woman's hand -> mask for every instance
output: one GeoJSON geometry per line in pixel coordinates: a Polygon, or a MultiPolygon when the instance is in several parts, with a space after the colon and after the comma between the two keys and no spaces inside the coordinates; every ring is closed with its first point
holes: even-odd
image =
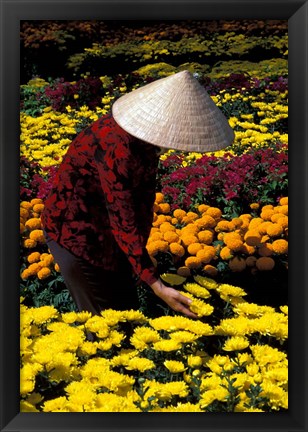
{"type": "Polygon", "coordinates": [[[152,284],[151,287],[155,294],[166,303],[169,307],[178,312],[182,313],[190,318],[196,318],[199,317],[188,308],[192,301],[188,298],[179,293],[176,289],[166,286],[159,280],[152,284]]]}

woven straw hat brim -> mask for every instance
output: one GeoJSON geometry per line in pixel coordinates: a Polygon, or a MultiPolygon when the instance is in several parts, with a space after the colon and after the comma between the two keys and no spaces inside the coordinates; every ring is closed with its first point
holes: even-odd
{"type": "Polygon", "coordinates": [[[112,110],[115,121],[126,131],[139,139],[154,145],[169,149],[173,149],[186,151],[207,152],[219,150],[231,145],[234,139],[234,133],[226,118],[197,80],[186,70],[167,77],[159,79],[119,98],[113,105],[112,110]]]}

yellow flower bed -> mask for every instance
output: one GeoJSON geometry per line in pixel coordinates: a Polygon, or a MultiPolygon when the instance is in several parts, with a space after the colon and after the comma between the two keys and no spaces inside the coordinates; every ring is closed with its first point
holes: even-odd
{"type": "MultiPolygon", "coordinates": [[[[288,359],[284,351],[270,346],[273,339],[282,345],[288,338],[288,307],[284,305],[277,309],[246,302],[243,298],[246,294],[241,288],[225,284],[218,284],[213,279],[197,276],[194,283],[183,285],[184,292],[193,298],[193,305],[203,318],[194,320],[178,315],[149,318],[139,311],[126,311],[104,310],[99,317],[86,312],[69,312],[61,314],[52,306],[29,308],[21,303],[21,336],[20,340],[21,368],[21,412],[160,412],[164,411],[207,412],[224,408],[228,411],[246,412],[255,411],[278,411],[288,408],[288,359]],[[209,304],[214,296],[231,305],[233,310],[233,317],[221,319],[214,326],[205,322],[217,311],[209,304]],[[221,346],[220,352],[209,354],[206,348],[214,345],[221,346]],[[129,336],[122,326],[128,323],[132,330],[129,336]],[[237,397],[237,402],[230,406],[231,394],[237,397]],[[206,304],[209,310],[203,314],[206,304]],[[256,402],[256,391],[260,400],[256,402]],[[257,341],[264,337],[262,344],[257,341]]],[[[165,278],[171,284],[177,276],[166,274],[165,278]]]]}
{"type": "Polygon", "coordinates": [[[52,108],[45,108],[43,114],[39,117],[33,117],[21,111],[20,118],[21,131],[20,140],[20,153],[30,161],[34,161],[38,163],[43,167],[47,167],[60,164],[67,150],[69,145],[72,140],[77,134],[77,127],[85,122],[90,124],[108,111],[104,108],[98,108],[94,111],[89,110],[85,105],[78,110],[74,110],[67,106],[67,113],[59,113],[52,110],[52,108]]]}
{"type": "MultiPolygon", "coordinates": [[[[86,105],[77,110],[73,110],[68,105],[66,114],[53,111],[51,107],[45,108],[41,116],[33,117],[21,111],[20,117],[21,130],[20,141],[20,148],[21,154],[30,160],[37,162],[42,166],[52,166],[60,163],[70,143],[80,129],[91,123],[110,110],[111,104],[114,97],[107,92],[106,96],[102,99],[102,106],[91,111],[86,105]]],[[[235,133],[234,146],[246,151],[253,147],[265,146],[274,142],[288,143],[288,134],[279,131],[278,122],[288,117],[288,92],[283,92],[267,90],[257,96],[248,92],[243,94],[239,91],[235,93],[223,90],[217,95],[211,97],[219,108],[226,103],[236,103],[245,102],[250,105],[249,114],[244,113],[237,117],[233,116],[229,118],[229,122],[235,133]],[[263,102],[268,95],[274,98],[276,102],[263,102]],[[258,122],[253,121],[253,112],[257,112],[258,122]]],[[[221,64],[221,73],[213,71],[209,76],[214,79],[228,75],[226,68],[236,66],[233,61],[221,64]]],[[[268,76],[268,68],[275,67],[283,74],[284,66],[277,61],[266,61],[262,67],[267,71],[266,76],[268,76]]],[[[182,166],[188,165],[203,154],[194,152],[186,154],[182,166]]],[[[240,62],[238,66],[241,72],[247,67],[252,76],[262,77],[261,69],[250,71],[249,67],[240,62]]],[[[229,148],[212,153],[217,157],[222,156],[227,152],[234,154],[231,146],[229,148]]],[[[121,94],[125,94],[127,90],[124,85],[118,89],[121,94]]],[[[108,82],[108,76],[101,76],[102,83],[108,82]]],[[[163,161],[173,151],[170,151],[161,157],[163,161]]],[[[229,73],[236,73],[236,68],[229,73]]],[[[159,63],[151,66],[159,67],[159,63]]]]}

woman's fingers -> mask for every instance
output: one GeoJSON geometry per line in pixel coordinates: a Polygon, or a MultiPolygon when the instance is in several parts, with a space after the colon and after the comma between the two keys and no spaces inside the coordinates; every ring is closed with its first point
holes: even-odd
{"type": "Polygon", "coordinates": [[[172,304],[171,307],[175,310],[184,314],[191,318],[198,318],[198,316],[189,309],[189,305],[190,305],[192,301],[188,297],[184,296],[176,291],[175,292],[175,303],[172,307],[172,304]]]}
{"type": "Polygon", "coordinates": [[[159,297],[166,303],[174,310],[183,314],[191,318],[197,318],[199,317],[188,308],[191,303],[191,299],[183,295],[173,288],[164,285],[161,283],[156,286],[153,285],[152,288],[157,296],[159,297]]]}

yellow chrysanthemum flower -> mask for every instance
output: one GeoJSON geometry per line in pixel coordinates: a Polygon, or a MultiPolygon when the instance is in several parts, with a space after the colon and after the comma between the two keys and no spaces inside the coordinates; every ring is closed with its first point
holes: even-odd
{"type": "Polygon", "coordinates": [[[185,290],[194,295],[197,297],[204,298],[202,299],[208,298],[211,296],[209,291],[205,288],[196,283],[186,283],[184,286],[185,290]]]}
{"type": "Polygon", "coordinates": [[[245,349],[249,346],[249,341],[247,338],[239,336],[235,336],[230,338],[225,342],[225,343],[222,348],[225,351],[239,351],[245,349]]]}
{"type": "Polygon", "coordinates": [[[180,349],[181,347],[181,343],[177,341],[172,339],[167,339],[169,340],[163,340],[153,343],[153,349],[157,351],[163,351],[167,352],[176,351],[180,349]]]}
{"type": "Polygon", "coordinates": [[[171,373],[181,373],[185,371],[187,369],[183,363],[179,361],[170,360],[166,360],[163,364],[171,373]]]}
{"type": "Polygon", "coordinates": [[[180,285],[184,283],[186,281],[186,277],[183,277],[177,274],[165,273],[160,276],[163,281],[169,284],[174,285],[180,285]]]}
{"type": "Polygon", "coordinates": [[[147,358],[138,357],[134,357],[134,358],[129,359],[128,363],[124,367],[128,370],[137,370],[141,372],[145,372],[147,370],[153,369],[156,367],[155,363],[151,360],[147,358]]]}
{"type": "Polygon", "coordinates": [[[197,340],[198,338],[199,337],[195,334],[188,331],[182,330],[178,331],[175,331],[171,333],[170,334],[170,338],[182,344],[187,343],[191,343],[197,340]]]}

